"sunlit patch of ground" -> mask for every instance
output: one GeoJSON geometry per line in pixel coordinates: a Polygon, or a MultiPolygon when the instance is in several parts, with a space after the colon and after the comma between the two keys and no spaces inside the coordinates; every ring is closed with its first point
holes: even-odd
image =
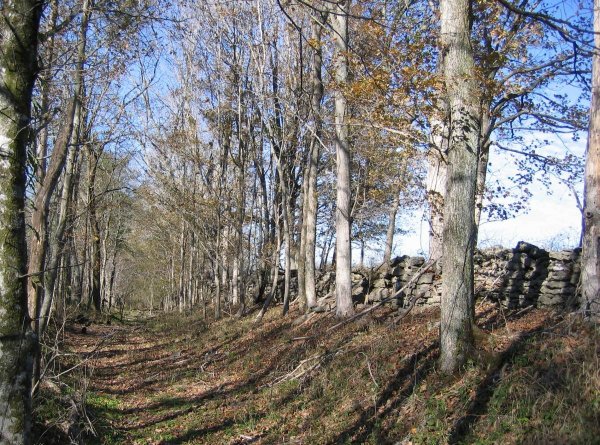
{"type": "Polygon", "coordinates": [[[87,399],[90,416],[96,426],[97,436],[86,438],[86,443],[109,444],[210,444],[445,443],[597,443],[600,436],[600,381],[598,361],[599,333],[572,316],[561,316],[548,310],[502,311],[491,302],[478,305],[477,353],[460,376],[446,377],[437,372],[439,311],[435,308],[415,310],[400,321],[391,309],[384,308],[332,330],[337,321],[329,314],[314,314],[303,322],[295,312],[281,319],[279,307],[269,311],[261,324],[256,326],[251,316],[205,324],[198,315],[171,315],[121,326],[91,325],[85,335],[74,329],[67,336],[66,346],[81,355],[94,351],[87,399]]]}

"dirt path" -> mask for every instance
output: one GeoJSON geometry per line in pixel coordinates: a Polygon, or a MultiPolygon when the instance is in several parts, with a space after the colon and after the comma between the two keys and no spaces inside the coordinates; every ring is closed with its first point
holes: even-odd
{"type": "Polygon", "coordinates": [[[587,438],[594,429],[583,414],[570,414],[576,402],[562,403],[575,394],[595,394],[588,387],[579,388],[579,382],[600,381],[595,367],[585,368],[576,363],[595,363],[597,345],[593,335],[548,310],[502,311],[492,304],[478,305],[480,364],[469,364],[462,375],[449,378],[437,372],[439,309],[416,311],[395,324],[393,311],[386,309],[331,331],[337,320],[327,314],[316,314],[307,320],[297,318],[298,313],[282,319],[277,310],[270,311],[260,325],[253,324],[253,317],[225,319],[205,327],[197,315],[172,315],[120,325],[91,325],[84,335],[77,326],[67,335],[67,348],[89,359],[87,405],[97,436],[85,438],[86,445],[142,444],[332,444],[343,443],[392,444],[408,440],[414,443],[472,443],[498,433],[496,443],[540,443],[539,430],[551,438],[560,433],[548,413],[561,413],[575,432],[587,438]],[[559,380],[550,381],[554,371],[573,363],[578,366],[561,371],[559,380]],[[537,404],[542,395],[547,410],[538,415],[537,404]],[[509,434],[497,428],[497,418],[502,419],[509,434]],[[538,417],[523,423],[525,410],[538,417]]]}
{"type": "Polygon", "coordinates": [[[70,334],[67,346],[83,356],[91,354],[88,404],[98,435],[95,444],[178,444],[187,443],[230,444],[254,443],[263,436],[263,432],[275,425],[286,424],[285,418],[275,411],[283,399],[289,400],[290,393],[285,385],[269,390],[264,389],[276,378],[287,372],[278,369],[278,365],[285,365],[289,361],[296,364],[303,351],[302,344],[290,345],[287,340],[295,335],[290,319],[282,322],[277,316],[277,321],[267,320],[257,329],[251,319],[222,321],[208,332],[201,322],[189,318],[182,322],[175,320],[173,326],[154,326],[139,322],[124,326],[91,325],[84,334],[78,332],[70,334]],[[273,345],[273,338],[284,341],[273,345]]]}
{"type": "Polygon", "coordinates": [[[91,325],[85,334],[72,334],[69,339],[70,347],[83,356],[92,353],[90,382],[88,402],[97,421],[100,443],[184,443],[185,439],[175,439],[174,434],[189,422],[184,416],[198,408],[202,400],[217,394],[230,379],[226,376],[222,379],[212,379],[210,384],[201,378],[203,374],[214,374],[208,369],[215,353],[207,352],[201,361],[189,345],[190,336],[175,338],[168,336],[159,336],[147,330],[142,323],[128,326],[91,325]],[[174,423],[167,428],[158,426],[174,418],[181,427],[174,423]],[[162,435],[168,428],[171,433],[162,435]],[[198,377],[190,380],[192,374],[198,377]]]}

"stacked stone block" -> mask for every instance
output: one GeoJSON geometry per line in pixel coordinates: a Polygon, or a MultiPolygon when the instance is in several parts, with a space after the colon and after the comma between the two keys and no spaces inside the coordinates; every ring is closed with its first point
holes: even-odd
{"type": "MultiPolygon", "coordinates": [[[[507,307],[514,308],[532,305],[565,307],[576,301],[580,270],[579,261],[580,249],[550,252],[526,242],[519,242],[514,249],[489,249],[477,252],[474,259],[475,267],[475,290],[477,298],[487,298],[500,302],[507,307]]],[[[389,303],[399,307],[405,306],[415,297],[419,297],[417,304],[426,305],[435,305],[441,302],[441,277],[432,271],[428,271],[421,275],[417,281],[403,291],[399,292],[421,268],[426,261],[421,257],[400,256],[393,259],[389,264],[366,270],[355,270],[352,277],[354,302],[358,305],[373,304],[396,295],[389,303]]],[[[335,273],[329,270],[318,279],[317,290],[322,301],[334,298],[335,282],[335,273]]]]}

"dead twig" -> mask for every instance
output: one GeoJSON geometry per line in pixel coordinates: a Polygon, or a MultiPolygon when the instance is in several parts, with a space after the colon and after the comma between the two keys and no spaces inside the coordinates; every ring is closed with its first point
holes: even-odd
{"type": "MultiPolygon", "coordinates": [[[[360,312],[328,328],[326,332],[329,332],[350,322],[371,312],[380,307],[384,304],[398,297],[401,293],[409,288],[416,283],[421,276],[435,265],[438,261],[437,259],[426,262],[404,286],[395,292],[392,296],[384,298],[381,301],[367,309],[360,312]]],[[[408,311],[403,314],[402,318],[411,310],[414,305],[421,297],[420,295],[415,295],[411,300],[412,304],[408,311]]]]}
{"type": "Polygon", "coordinates": [[[367,365],[368,371],[371,378],[376,387],[379,388],[379,385],[376,380],[373,374],[370,363],[369,358],[366,353],[365,353],[361,351],[358,353],[361,354],[365,356],[365,358],[367,365]]]}

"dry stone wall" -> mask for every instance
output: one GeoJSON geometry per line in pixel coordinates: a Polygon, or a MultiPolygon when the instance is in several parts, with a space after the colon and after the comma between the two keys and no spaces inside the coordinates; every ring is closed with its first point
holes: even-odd
{"type": "Polygon", "coordinates": [[[534,245],[524,242],[519,242],[513,250],[492,249],[481,252],[475,257],[476,287],[480,295],[501,301],[508,307],[518,307],[531,305],[554,306],[564,306],[573,304],[577,295],[577,288],[580,276],[580,249],[568,250],[557,252],[549,252],[534,245]]]}
{"type": "MultiPolygon", "coordinates": [[[[474,258],[475,268],[475,290],[478,298],[486,298],[501,302],[507,307],[513,308],[533,305],[565,307],[576,301],[580,270],[579,261],[580,249],[550,252],[526,242],[519,242],[514,249],[488,249],[477,253],[474,258]]],[[[425,261],[422,257],[403,256],[394,258],[389,265],[382,265],[373,269],[355,270],[352,277],[353,285],[353,299],[357,305],[365,305],[379,302],[387,298],[391,298],[390,304],[399,307],[405,307],[413,298],[418,297],[418,305],[435,305],[441,302],[441,277],[437,272],[429,271],[424,273],[409,287],[403,291],[399,292],[424,265],[425,261]]],[[[320,305],[332,300],[334,295],[335,275],[334,271],[328,271],[320,276],[317,285],[320,305]]]]}

